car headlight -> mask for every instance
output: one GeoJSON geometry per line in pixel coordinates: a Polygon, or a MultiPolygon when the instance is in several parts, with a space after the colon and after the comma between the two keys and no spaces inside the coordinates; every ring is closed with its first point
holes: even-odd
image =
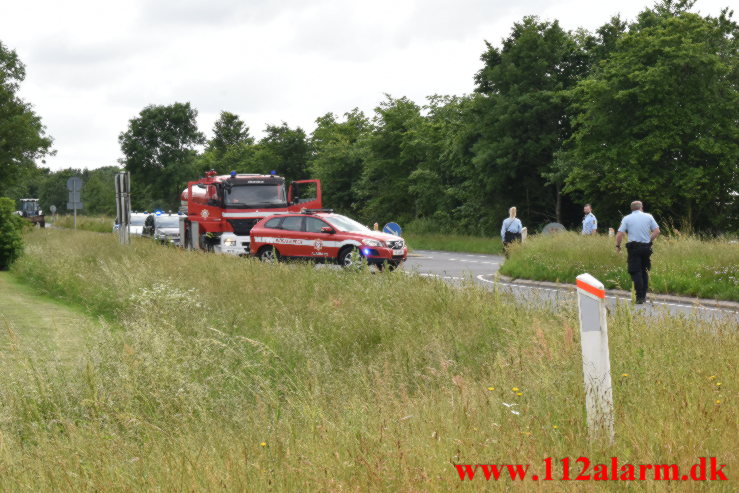
{"type": "Polygon", "coordinates": [[[227,238],[223,240],[223,245],[226,246],[231,247],[236,245],[236,239],[234,238],[227,238]]]}
{"type": "Polygon", "coordinates": [[[375,247],[384,247],[384,243],[382,241],[373,239],[363,239],[362,242],[365,245],[375,247]]]}

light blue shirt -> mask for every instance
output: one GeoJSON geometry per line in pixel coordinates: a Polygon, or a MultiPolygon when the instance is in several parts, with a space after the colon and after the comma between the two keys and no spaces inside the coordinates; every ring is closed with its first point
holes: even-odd
{"type": "Polygon", "coordinates": [[[507,231],[513,233],[522,233],[522,225],[521,221],[517,218],[512,219],[508,218],[503,221],[501,231],[501,238],[504,239],[505,233],[507,231]]]}
{"type": "Polygon", "coordinates": [[[583,227],[582,230],[582,234],[591,234],[597,230],[597,220],[592,212],[585,216],[582,222],[583,227]]]}
{"type": "Polygon", "coordinates": [[[658,225],[652,215],[638,210],[624,217],[618,230],[620,232],[625,232],[628,236],[628,242],[636,242],[647,243],[651,242],[650,234],[653,230],[658,229],[658,225]]]}

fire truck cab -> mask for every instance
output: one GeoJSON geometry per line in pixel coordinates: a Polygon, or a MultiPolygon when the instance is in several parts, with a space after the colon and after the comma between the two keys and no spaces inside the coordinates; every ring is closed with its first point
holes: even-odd
{"type": "Polygon", "coordinates": [[[276,175],[242,174],[217,175],[216,171],[208,171],[204,178],[188,183],[188,187],[181,193],[181,216],[179,224],[181,245],[189,249],[199,249],[235,255],[249,255],[250,230],[259,220],[267,216],[298,212],[304,208],[322,208],[321,184],[319,180],[306,180],[294,181],[286,187],[285,178],[276,175]]]}

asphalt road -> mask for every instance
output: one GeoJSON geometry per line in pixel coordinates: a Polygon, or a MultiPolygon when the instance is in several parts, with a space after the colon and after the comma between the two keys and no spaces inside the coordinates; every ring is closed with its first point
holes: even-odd
{"type": "MultiPolygon", "coordinates": [[[[453,283],[473,282],[492,289],[497,283],[499,289],[509,291],[519,300],[553,307],[560,303],[576,303],[575,293],[570,290],[538,287],[496,280],[496,273],[504,261],[504,256],[477,254],[471,254],[435,251],[415,250],[405,263],[404,271],[426,277],[435,277],[453,283]]],[[[635,309],[649,314],[658,315],[664,313],[678,314],[710,319],[710,318],[735,319],[739,325],[739,312],[732,310],[661,301],[649,301],[643,305],[633,305],[635,309]]],[[[632,304],[630,300],[606,294],[607,305],[613,310],[620,303],[632,304]]]]}

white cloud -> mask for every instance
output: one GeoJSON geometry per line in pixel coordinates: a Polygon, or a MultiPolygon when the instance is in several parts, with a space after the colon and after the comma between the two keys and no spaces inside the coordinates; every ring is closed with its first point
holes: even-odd
{"type": "MultiPolygon", "coordinates": [[[[258,136],[267,124],[299,125],[311,132],[315,118],[328,112],[341,114],[357,106],[369,114],[385,95],[407,96],[420,103],[430,94],[461,94],[473,91],[473,77],[479,67],[485,40],[497,43],[509,34],[512,24],[526,15],[538,15],[544,19],[558,18],[565,29],[595,28],[620,11],[625,19],[631,19],[649,3],[637,0],[624,1],[617,6],[582,0],[506,2],[502,0],[381,0],[358,2],[335,0],[210,0],[145,0],[111,3],[88,0],[31,0],[3,5],[0,21],[0,40],[16,51],[27,66],[28,77],[22,87],[22,96],[34,105],[54,139],[58,155],[46,160],[52,168],[113,165],[120,156],[117,136],[146,105],[189,101],[200,112],[199,125],[208,134],[221,109],[238,113],[258,136]]],[[[697,6],[702,12],[717,14],[723,4],[720,0],[707,0],[697,6]]]]}

